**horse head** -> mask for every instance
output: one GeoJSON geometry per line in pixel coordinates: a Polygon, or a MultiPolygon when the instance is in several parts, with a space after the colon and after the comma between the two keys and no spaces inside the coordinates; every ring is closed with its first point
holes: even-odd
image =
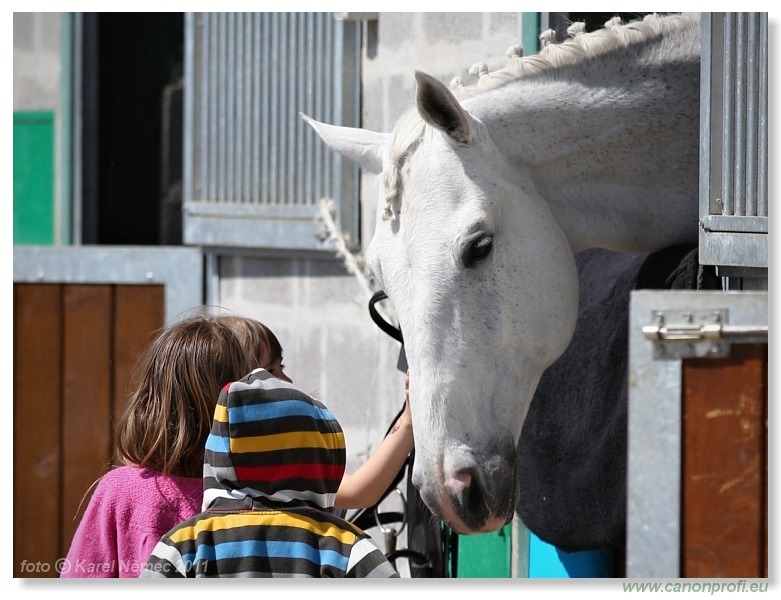
{"type": "Polygon", "coordinates": [[[328,146],[382,176],[375,232],[367,252],[367,263],[376,281],[387,294],[402,329],[410,375],[410,397],[416,451],[412,480],[431,510],[462,534],[497,530],[512,518],[518,497],[517,448],[524,420],[542,372],[563,353],[571,339],[577,316],[577,275],[570,243],[545,202],[537,192],[528,173],[506,162],[481,121],[469,113],[446,87],[431,76],[418,72],[416,106],[389,134],[322,124],[305,117],[328,146]]]}

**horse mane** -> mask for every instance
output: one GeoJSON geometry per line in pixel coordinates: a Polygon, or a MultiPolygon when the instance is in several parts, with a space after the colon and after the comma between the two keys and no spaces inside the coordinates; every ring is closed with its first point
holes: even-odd
{"type": "Polygon", "coordinates": [[[511,46],[506,54],[510,60],[504,67],[489,73],[483,64],[479,63],[470,68],[470,73],[479,77],[475,85],[465,86],[458,78],[451,81],[450,87],[457,99],[463,100],[529,76],[544,74],[568,67],[573,67],[634,44],[649,42],[686,23],[699,23],[692,14],[661,15],[654,13],[646,15],[643,19],[624,23],[619,16],[608,20],[601,29],[586,34],[585,23],[574,22],[567,29],[568,38],[559,43],[555,43],[555,31],[550,29],[540,34],[541,49],[538,54],[524,57],[522,46],[511,46]]]}
{"type": "MultiPolygon", "coordinates": [[[[603,29],[585,33],[585,23],[574,22],[566,29],[569,37],[559,43],[555,43],[555,31],[550,29],[540,34],[541,50],[537,54],[524,57],[521,46],[511,46],[506,53],[510,62],[496,71],[490,73],[484,63],[477,63],[468,71],[479,78],[474,85],[464,85],[458,77],[450,82],[450,88],[457,99],[461,101],[529,77],[549,75],[568,67],[574,67],[633,44],[653,41],[671,30],[686,24],[698,24],[697,18],[690,13],[666,15],[652,14],[646,15],[643,19],[625,23],[617,16],[606,22],[603,29]]],[[[401,168],[420,143],[425,128],[425,124],[414,108],[407,111],[398,121],[388,153],[388,157],[382,174],[386,192],[384,218],[393,219],[395,215],[393,206],[399,201],[402,189],[401,168]]]]}

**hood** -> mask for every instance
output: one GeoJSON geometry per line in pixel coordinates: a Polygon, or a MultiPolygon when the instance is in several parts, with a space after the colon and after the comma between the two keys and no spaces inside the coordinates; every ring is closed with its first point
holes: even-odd
{"type": "Polygon", "coordinates": [[[346,453],[342,429],[332,413],[321,403],[262,369],[257,369],[249,375],[224,387],[220,394],[215,410],[212,428],[206,442],[204,464],[204,491],[203,508],[235,506],[235,500],[245,507],[254,499],[268,507],[304,503],[325,510],[333,509],[336,493],[345,471],[346,453]]]}

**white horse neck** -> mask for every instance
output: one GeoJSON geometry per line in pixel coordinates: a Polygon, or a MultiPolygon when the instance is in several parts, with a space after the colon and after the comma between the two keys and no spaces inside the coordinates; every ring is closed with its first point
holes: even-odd
{"type": "Polygon", "coordinates": [[[697,235],[699,120],[699,22],[681,17],[662,17],[589,34],[581,34],[558,45],[546,46],[538,56],[518,60],[499,72],[483,76],[477,87],[455,89],[465,108],[485,124],[494,142],[507,159],[530,173],[540,195],[548,202],[576,252],[591,247],[648,252],[679,243],[696,243],[697,235]]]}

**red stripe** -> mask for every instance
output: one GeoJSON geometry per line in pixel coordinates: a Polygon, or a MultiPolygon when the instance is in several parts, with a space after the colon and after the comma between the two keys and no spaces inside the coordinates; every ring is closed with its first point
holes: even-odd
{"type": "Polygon", "coordinates": [[[236,475],[241,481],[272,481],[297,478],[304,479],[341,480],[344,473],[344,465],[338,465],[319,463],[294,463],[276,466],[235,467],[236,475]]]}

